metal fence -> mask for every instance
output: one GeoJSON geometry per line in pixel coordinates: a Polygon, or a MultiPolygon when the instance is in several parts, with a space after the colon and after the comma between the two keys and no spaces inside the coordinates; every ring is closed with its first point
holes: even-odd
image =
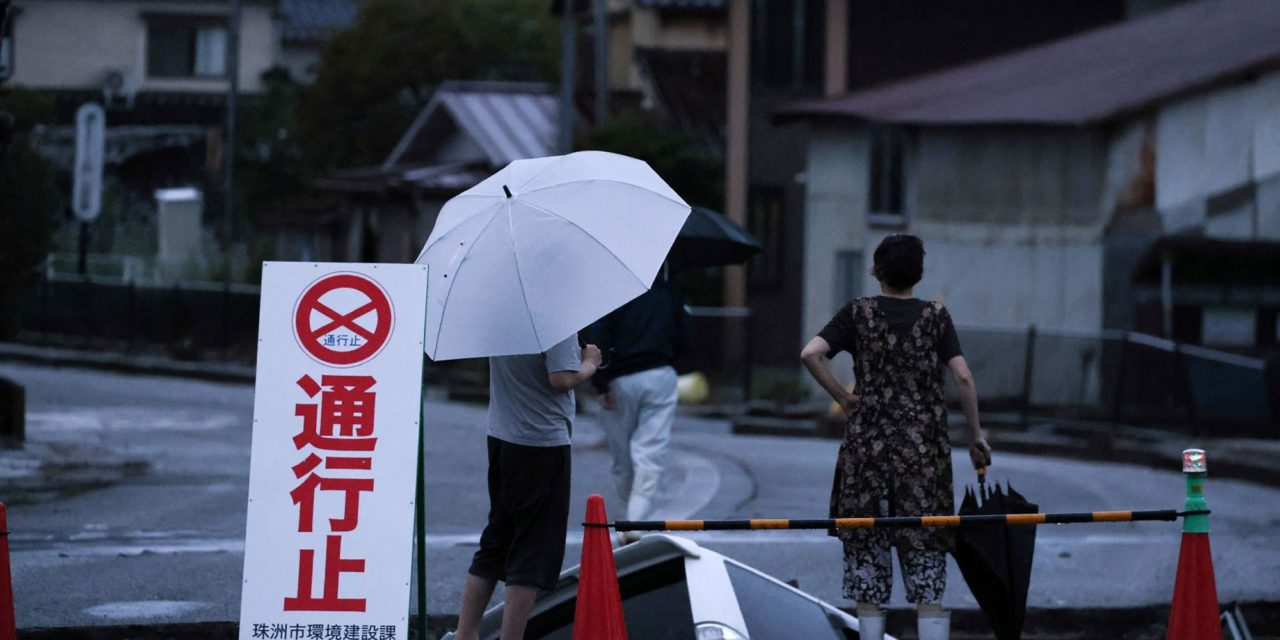
{"type": "MultiPolygon", "coordinates": [[[[1182,344],[1132,332],[1107,331],[1098,333],[1047,331],[1025,328],[958,327],[961,344],[976,379],[984,410],[1009,410],[1173,429],[1193,434],[1280,437],[1280,356],[1267,360],[1182,344]]],[[[259,290],[256,286],[214,283],[173,283],[163,286],[56,275],[39,283],[23,301],[21,324],[27,336],[67,343],[133,350],[161,348],[178,357],[229,357],[251,363],[256,354],[259,290]]],[[[711,402],[750,402],[781,407],[819,403],[797,362],[765,367],[751,351],[757,341],[748,309],[700,307],[694,310],[695,350],[681,362],[682,370],[702,372],[709,380],[711,402]]],[[[481,392],[486,382],[482,363],[427,363],[428,378],[458,388],[460,394],[481,392]]]]}
{"type": "Polygon", "coordinates": [[[20,327],[28,336],[86,345],[121,346],[127,349],[162,346],[179,355],[191,355],[211,351],[236,353],[251,360],[256,352],[259,299],[259,287],[249,285],[189,282],[176,282],[166,285],[144,285],[116,280],[67,276],[55,276],[39,282],[28,294],[22,305],[20,327]]]}
{"type": "Polygon", "coordinates": [[[1280,437],[1280,367],[1277,362],[1179,343],[1133,332],[1109,331],[1094,333],[960,327],[958,331],[966,356],[975,375],[984,408],[1005,408],[1027,412],[1174,429],[1194,435],[1280,437]]]}

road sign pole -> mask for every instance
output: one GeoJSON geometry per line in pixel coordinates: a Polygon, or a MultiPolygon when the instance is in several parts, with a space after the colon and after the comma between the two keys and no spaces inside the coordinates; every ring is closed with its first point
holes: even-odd
{"type": "Polygon", "coordinates": [[[419,436],[418,447],[415,511],[415,528],[417,555],[417,601],[418,607],[417,636],[419,640],[425,640],[427,628],[426,564],[425,505],[425,468],[425,458],[424,454],[425,442],[425,411],[420,398],[419,436]]]}
{"type": "Polygon", "coordinates": [[[78,260],[77,265],[77,273],[83,276],[87,274],[87,257],[89,245],[89,223],[81,221],[79,225],[78,260]]]}

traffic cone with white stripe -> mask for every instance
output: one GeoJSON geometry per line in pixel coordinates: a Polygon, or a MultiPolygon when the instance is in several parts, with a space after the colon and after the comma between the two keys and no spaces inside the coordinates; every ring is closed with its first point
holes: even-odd
{"type": "Polygon", "coordinates": [[[603,497],[596,494],[588,498],[581,562],[579,572],[579,583],[574,622],[573,640],[627,640],[625,619],[622,606],[607,517],[603,497]]]}
{"type": "MultiPolygon", "coordinates": [[[[1209,539],[1209,522],[1207,513],[1185,515],[1182,541],[1167,634],[1167,640],[1222,640],[1218,600],[1209,539]]],[[[1207,512],[1207,504],[1204,495],[1204,481],[1207,471],[1205,452],[1199,449],[1190,449],[1183,452],[1183,470],[1186,477],[1187,495],[1185,506],[1187,512],[1207,512]]]]}

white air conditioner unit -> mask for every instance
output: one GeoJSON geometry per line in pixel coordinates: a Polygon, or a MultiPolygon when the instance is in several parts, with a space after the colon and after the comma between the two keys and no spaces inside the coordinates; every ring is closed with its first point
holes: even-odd
{"type": "Polygon", "coordinates": [[[105,105],[123,104],[127,107],[132,107],[139,85],[139,81],[135,74],[128,69],[109,69],[106,73],[101,84],[105,105]]]}

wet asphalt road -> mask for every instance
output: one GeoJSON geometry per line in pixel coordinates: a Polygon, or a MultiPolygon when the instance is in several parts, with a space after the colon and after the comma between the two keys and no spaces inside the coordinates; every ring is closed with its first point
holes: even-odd
{"type": "MultiPolygon", "coordinates": [[[[31,365],[1,364],[0,373],[27,386],[29,438],[46,446],[96,449],[149,462],[149,471],[107,487],[26,503],[22,495],[0,497],[11,504],[9,515],[18,626],[31,627],[237,619],[238,615],[253,396],[252,386],[154,378],[31,365]]],[[[725,423],[681,418],[674,437],[666,506],[674,518],[823,517],[837,445],[834,441],[731,435],[725,423]]],[[[1169,522],[1041,527],[1029,605],[1059,608],[1144,606],[1169,602],[1178,550],[1179,527],[1169,522]]],[[[462,578],[485,518],[483,407],[427,400],[428,613],[456,612],[462,578]]],[[[1173,460],[1169,471],[1023,455],[1001,455],[996,441],[995,478],[1007,478],[1045,511],[1181,508],[1184,482],[1173,460]]],[[[1220,598],[1225,601],[1280,601],[1280,491],[1250,483],[1210,479],[1207,496],[1214,512],[1212,540],[1220,598]]],[[[839,543],[819,532],[690,533],[694,541],[744,561],[840,606],[849,604],[840,598],[839,543]]],[[[572,523],[581,521],[585,496],[597,491],[616,506],[599,426],[585,415],[575,435],[572,523]]],[[[944,604],[959,608],[975,606],[954,569],[944,604]]],[[[571,530],[565,565],[577,564],[580,537],[571,530]]],[[[957,455],[957,487],[970,476],[957,455]]],[[[898,584],[894,602],[905,604],[898,584]]]]}

